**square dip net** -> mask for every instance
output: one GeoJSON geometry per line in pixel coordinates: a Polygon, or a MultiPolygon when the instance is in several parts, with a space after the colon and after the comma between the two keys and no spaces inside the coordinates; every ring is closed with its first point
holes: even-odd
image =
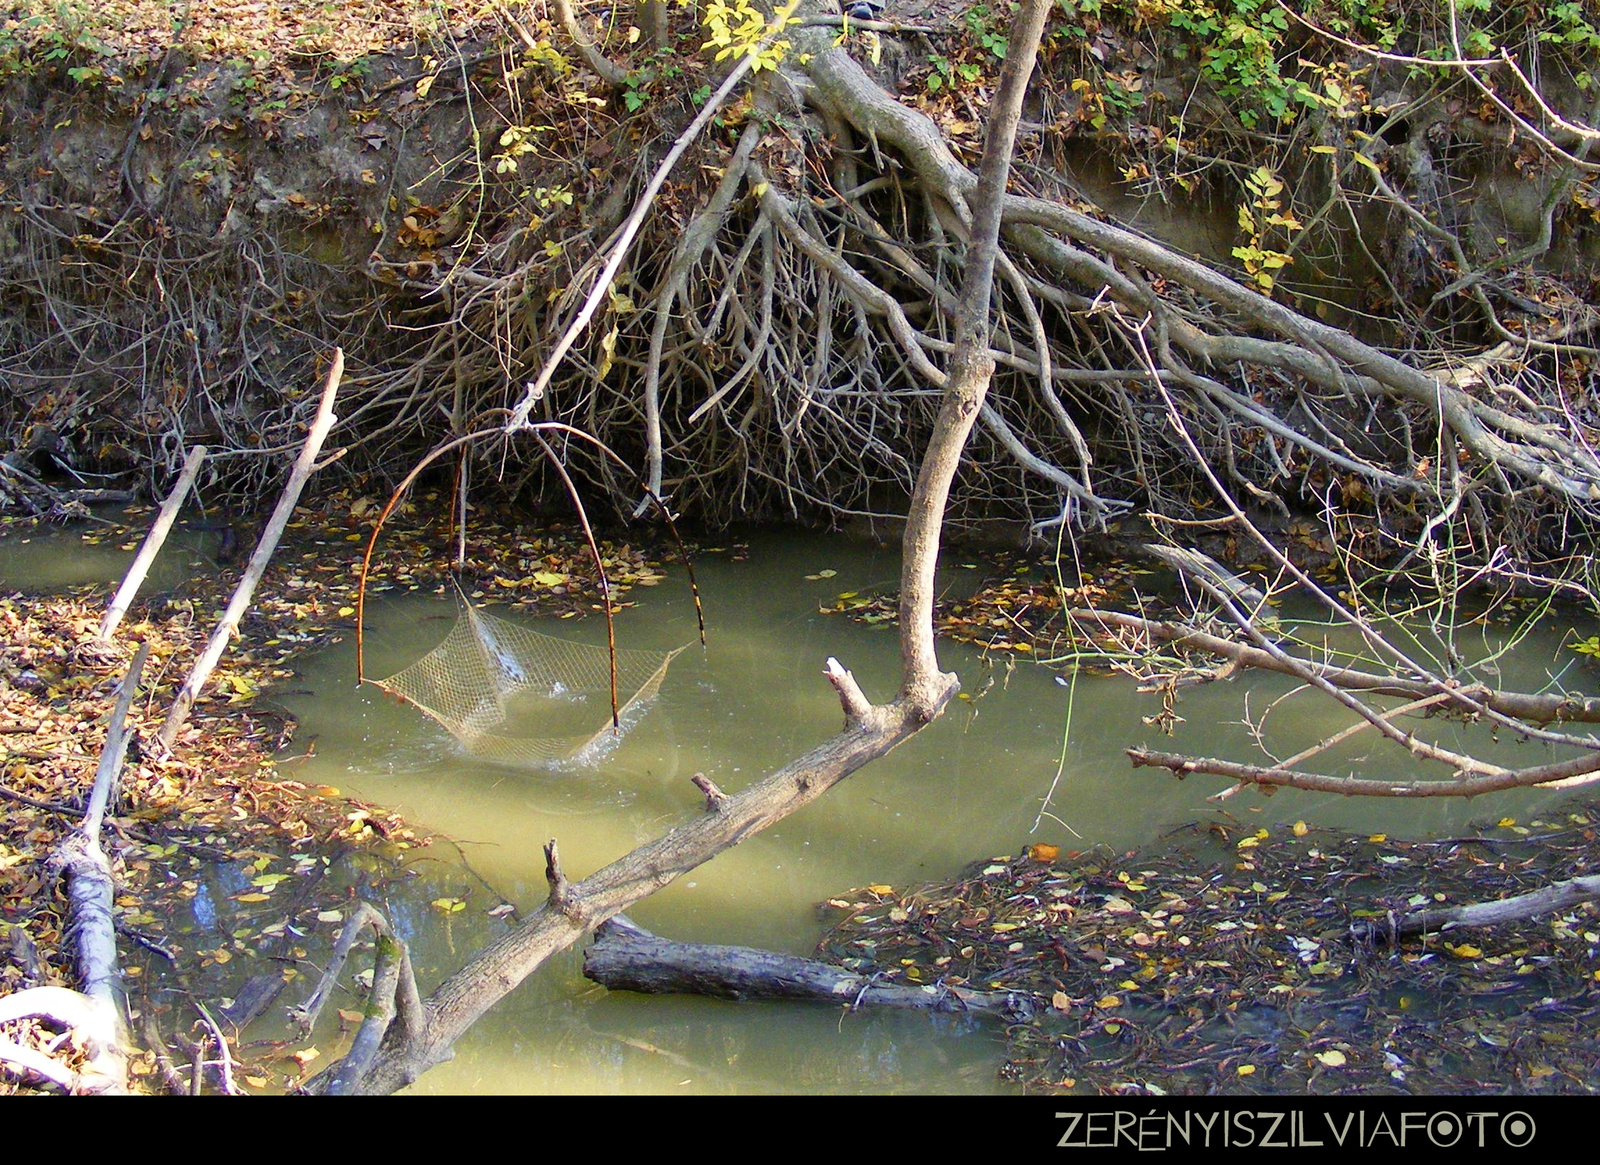
{"type": "Polygon", "coordinates": [[[472,755],[508,766],[555,768],[583,765],[599,758],[636,719],[657,693],[679,648],[667,653],[618,649],[616,655],[618,699],[632,693],[618,708],[618,728],[612,722],[609,648],[576,643],[534,631],[466,604],[445,640],[415,663],[375,683],[439,723],[472,755]]]}

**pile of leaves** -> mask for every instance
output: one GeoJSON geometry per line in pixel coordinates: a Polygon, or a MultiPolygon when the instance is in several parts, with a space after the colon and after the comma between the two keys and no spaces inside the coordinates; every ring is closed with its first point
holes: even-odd
{"type": "MultiPolygon", "coordinates": [[[[409,853],[433,842],[388,812],[293,778],[293,762],[272,759],[289,741],[293,725],[263,707],[260,694],[292,681],[295,655],[353,634],[356,578],[364,543],[379,507],[372,499],[344,493],[290,527],[235,642],[212,677],[171,759],[157,760],[134,743],[105,839],[118,877],[119,952],[147,1047],[162,1047],[200,1019],[190,1000],[211,1001],[215,1018],[240,1030],[303,972],[314,982],[317,957],[333,942],[352,898],[368,896],[396,876],[409,853]]],[[[130,723],[136,742],[153,743],[175,688],[184,680],[237,576],[226,570],[194,577],[177,591],[137,602],[109,649],[93,643],[107,598],[98,587],[54,596],[0,595],[0,995],[36,984],[73,982],[63,939],[66,901],[48,858],[79,819],[103,749],[111,705],[135,643],[152,644],[130,723]]],[[[475,520],[463,588],[473,597],[571,618],[601,606],[593,562],[574,530],[503,527],[475,520]]],[[[403,525],[387,536],[373,567],[373,589],[445,591],[453,586],[440,530],[403,525]]],[[[316,1055],[269,1041],[239,1059],[234,1084],[279,1089],[300,1079],[316,1055]]],[[[601,551],[616,596],[664,578],[654,559],[628,546],[605,543],[601,551]]],[[[86,526],[78,537],[132,547],[148,518],[148,511],[86,526]]],[[[160,1055],[136,1061],[135,1071],[186,1089],[185,1075],[160,1055]]],[[[36,1026],[0,1036],[41,1047],[56,1037],[36,1026]]],[[[440,513],[436,499],[423,496],[422,513],[440,513]]],[[[29,536],[25,523],[11,523],[9,536],[29,536]]],[[[16,1084],[0,1074],[0,1093],[16,1084]]]]}
{"type": "Polygon", "coordinates": [[[1589,1093],[1600,1046],[1600,911],[1591,903],[1537,919],[1486,930],[1454,930],[1377,946],[1352,938],[1352,921],[1385,919],[1418,906],[1496,899],[1594,870],[1597,856],[1594,808],[1583,807],[1558,820],[1502,821],[1469,837],[1410,843],[1378,835],[1357,838],[1304,827],[1250,830],[1230,821],[1189,827],[1154,853],[1062,852],[1049,844],[975,865],[955,882],[900,892],[877,885],[828,902],[842,916],[821,949],[823,956],[895,981],[1013,991],[1033,1001],[1033,1019],[1010,1027],[1005,1075],[1034,1090],[1131,1095],[1181,1093],[1589,1093]]]}

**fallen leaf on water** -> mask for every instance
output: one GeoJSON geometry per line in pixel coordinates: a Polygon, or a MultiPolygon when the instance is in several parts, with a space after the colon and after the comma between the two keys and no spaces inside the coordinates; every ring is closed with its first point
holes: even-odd
{"type": "Polygon", "coordinates": [[[1059,846],[1042,843],[1030,846],[1029,855],[1036,862],[1053,862],[1059,857],[1059,846]]]}
{"type": "Polygon", "coordinates": [[[1346,1064],[1347,1058],[1343,1052],[1336,1050],[1329,1050],[1315,1054],[1315,1059],[1325,1067],[1334,1068],[1340,1067],[1346,1064]]]}
{"type": "Polygon", "coordinates": [[[1069,1009],[1070,1005],[1070,999],[1065,992],[1057,991],[1052,997],[1052,1007],[1060,1011],[1065,1011],[1069,1009]]]}

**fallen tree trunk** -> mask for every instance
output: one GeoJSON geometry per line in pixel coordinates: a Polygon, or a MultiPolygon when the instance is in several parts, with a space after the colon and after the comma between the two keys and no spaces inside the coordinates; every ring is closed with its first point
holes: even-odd
{"type": "Polygon", "coordinates": [[[66,930],[72,937],[72,951],[81,992],[53,986],[35,987],[0,999],[0,1022],[33,1017],[77,1032],[87,1051],[87,1063],[77,1074],[50,1056],[11,1042],[0,1043],[0,1059],[32,1072],[73,1092],[121,1093],[127,1090],[127,1039],[121,1012],[114,918],[115,880],[99,838],[104,818],[115,800],[115,790],[128,747],[127,717],[151,647],[141,643],[120,686],[104,748],[80,827],[59,846],[50,863],[65,874],[68,902],[66,930]]]}
{"type": "Polygon", "coordinates": [[[919,985],[880,982],[878,975],[866,975],[820,961],[741,946],[671,942],[656,935],[617,915],[599,928],[584,957],[584,976],[611,990],[625,990],[649,994],[697,994],[739,1002],[757,999],[809,1000],[846,1005],[851,1011],[869,1006],[946,1012],[996,1014],[1012,1021],[1022,1021],[1032,1013],[1032,1001],[1021,993],[976,991],[947,984],[919,985]]]}
{"type": "Polygon", "coordinates": [[[1351,935],[1359,941],[1374,942],[1412,934],[1443,931],[1464,927],[1487,927],[1534,917],[1600,898],[1600,876],[1583,876],[1552,884],[1528,893],[1501,900],[1473,903],[1443,908],[1431,908],[1404,915],[1392,916],[1385,920],[1371,919],[1351,924],[1351,935]]]}

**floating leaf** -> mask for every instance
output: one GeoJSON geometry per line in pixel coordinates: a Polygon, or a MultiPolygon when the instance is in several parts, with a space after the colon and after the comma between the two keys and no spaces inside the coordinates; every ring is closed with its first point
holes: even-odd
{"type": "Polygon", "coordinates": [[[1336,1049],[1316,1053],[1315,1059],[1324,1066],[1330,1068],[1336,1068],[1344,1066],[1347,1061],[1346,1054],[1336,1049]]]}
{"type": "Polygon", "coordinates": [[[1058,858],[1060,850],[1058,846],[1042,843],[1030,846],[1029,855],[1036,862],[1053,862],[1058,858]]]}

